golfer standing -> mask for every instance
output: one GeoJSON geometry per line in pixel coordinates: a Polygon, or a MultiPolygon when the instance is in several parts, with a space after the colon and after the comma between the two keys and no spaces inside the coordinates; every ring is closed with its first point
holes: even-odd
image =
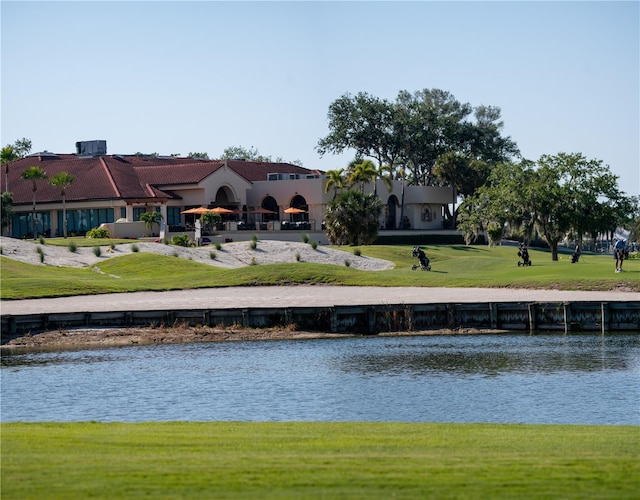
{"type": "Polygon", "coordinates": [[[614,246],[613,252],[616,265],[616,274],[623,271],[622,267],[624,258],[624,250],[626,243],[626,239],[622,238],[617,240],[614,246]]]}

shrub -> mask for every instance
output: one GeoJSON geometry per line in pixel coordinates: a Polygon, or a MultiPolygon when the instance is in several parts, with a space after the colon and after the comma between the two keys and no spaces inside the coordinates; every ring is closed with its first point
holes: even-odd
{"type": "Polygon", "coordinates": [[[253,250],[255,250],[257,246],[257,238],[252,238],[251,242],[250,240],[249,248],[253,250]]]}
{"type": "Polygon", "coordinates": [[[215,260],[216,256],[216,253],[214,251],[210,251],[209,254],[211,260],[215,260]]]}
{"type": "Polygon", "coordinates": [[[258,264],[255,257],[253,257],[250,264],[252,266],[258,265],[258,264]]]}
{"type": "Polygon", "coordinates": [[[298,263],[301,259],[301,256],[299,252],[296,252],[295,257],[297,262],[298,260],[298,263]]]}
{"type": "Polygon", "coordinates": [[[220,242],[216,242],[215,245],[216,250],[220,250],[222,246],[220,242]]]}
{"type": "Polygon", "coordinates": [[[43,250],[39,245],[36,249],[37,253],[38,253],[40,258],[40,262],[43,263],[44,261],[45,255],[43,250]]]}
{"type": "Polygon", "coordinates": [[[45,240],[43,236],[40,236],[39,239],[39,243],[43,245],[47,244],[46,243],[45,240]]]}
{"type": "Polygon", "coordinates": [[[139,248],[137,244],[132,244],[131,247],[131,251],[135,253],[139,252],[139,248]]]}
{"type": "Polygon", "coordinates": [[[86,238],[92,238],[96,239],[103,238],[109,238],[110,236],[108,229],[104,228],[96,228],[89,230],[86,234],[86,238]]]}
{"type": "Polygon", "coordinates": [[[311,247],[315,250],[317,249],[318,243],[317,241],[313,240],[311,242],[311,247]]]}
{"type": "Polygon", "coordinates": [[[493,247],[500,242],[503,234],[503,229],[502,225],[496,222],[490,222],[487,227],[487,233],[489,240],[489,246],[493,247]]]}
{"type": "Polygon", "coordinates": [[[100,257],[102,252],[100,246],[97,246],[93,247],[93,253],[94,253],[96,257],[100,257]]]}
{"type": "Polygon", "coordinates": [[[173,245],[185,247],[190,247],[194,245],[188,235],[184,234],[182,235],[174,235],[171,239],[171,244],[173,245]]]}
{"type": "Polygon", "coordinates": [[[348,259],[344,259],[346,260],[344,262],[346,267],[350,267],[351,263],[348,259]]]}
{"type": "Polygon", "coordinates": [[[3,248],[4,247],[0,246],[0,255],[4,254],[3,253],[3,248]]]}
{"type": "Polygon", "coordinates": [[[112,249],[110,250],[115,250],[115,245],[116,244],[112,243],[108,246],[112,249]]]}
{"type": "Polygon", "coordinates": [[[303,236],[302,234],[302,241],[303,243],[307,243],[309,242],[309,238],[308,234],[304,234],[303,236]]]}
{"type": "Polygon", "coordinates": [[[353,254],[356,256],[361,256],[361,250],[360,248],[356,248],[353,250],[353,254]]]}
{"type": "Polygon", "coordinates": [[[68,248],[70,252],[75,253],[77,250],[77,246],[75,242],[74,241],[70,241],[68,245],[68,248]]]}

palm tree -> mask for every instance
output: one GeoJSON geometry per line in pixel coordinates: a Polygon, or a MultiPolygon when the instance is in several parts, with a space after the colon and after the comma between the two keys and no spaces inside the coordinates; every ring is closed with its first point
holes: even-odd
{"type": "Polygon", "coordinates": [[[36,202],[37,180],[46,180],[47,178],[46,172],[41,168],[37,166],[32,166],[23,171],[20,177],[24,180],[32,181],[33,201],[32,217],[33,225],[33,234],[34,240],[37,239],[37,230],[36,207],[36,202]]]}
{"type": "Polygon", "coordinates": [[[5,192],[9,192],[8,186],[9,164],[13,161],[19,158],[19,155],[11,145],[7,145],[1,149],[0,158],[1,165],[5,165],[5,192]]]}
{"type": "Polygon", "coordinates": [[[364,185],[377,177],[377,170],[373,161],[369,160],[358,161],[358,158],[350,164],[348,169],[349,175],[346,182],[351,185],[361,182],[361,192],[364,193],[364,185]]]}
{"type": "Polygon", "coordinates": [[[63,210],[63,237],[67,239],[67,227],[66,204],[65,205],[66,198],[66,188],[72,184],[76,177],[66,172],[59,172],[53,176],[50,181],[51,184],[61,189],[61,193],[63,210]]]}
{"type": "Polygon", "coordinates": [[[393,168],[389,165],[382,165],[376,169],[376,177],[374,177],[374,196],[377,196],[377,177],[383,181],[389,192],[391,192],[393,184],[392,183],[393,168]]]}
{"type": "Polygon", "coordinates": [[[152,211],[154,212],[145,212],[140,215],[140,221],[145,222],[146,227],[152,235],[153,229],[153,225],[160,222],[162,220],[162,216],[160,212],[152,211]]]}
{"type": "Polygon", "coordinates": [[[328,193],[330,188],[333,187],[334,191],[333,199],[335,199],[337,194],[338,189],[343,188],[345,184],[344,183],[343,173],[345,169],[341,168],[336,170],[328,170],[326,173],[328,177],[324,192],[328,193]]]}

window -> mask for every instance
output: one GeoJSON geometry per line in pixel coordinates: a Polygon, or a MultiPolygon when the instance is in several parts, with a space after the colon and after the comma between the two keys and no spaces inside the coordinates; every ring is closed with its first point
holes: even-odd
{"type": "Polygon", "coordinates": [[[167,207],[167,225],[176,226],[181,224],[181,216],[179,207],[167,207]]]}

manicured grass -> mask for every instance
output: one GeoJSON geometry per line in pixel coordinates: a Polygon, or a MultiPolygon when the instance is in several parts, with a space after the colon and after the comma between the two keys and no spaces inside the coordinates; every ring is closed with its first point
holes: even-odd
{"type": "MultiPolygon", "coordinates": [[[[549,288],[584,290],[608,290],[620,287],[640,291],[640,259],[630,259],[625,262],[626,273],[615,274],[613,258],[607,255],[583,255],[579,263],[571,265],[569,255],[562,255],[559,261],[554,262],[547,251],[531,250],[532,267],[517,267],[517,249],[513,247],[460,246],[423,246],[431,260],[432,272],[412,271],[411,266],[417,262],[411,255],[411,246],[359,246],[362,256],[383,258],[394,262],[396,268],[385,271],[363,271],[344,266],[335,266],[298,262],[286,264],[249,266],[237,269],[226,269],[198,263],[188,260],[140,252],[107,259],[100,264],[100,273],[87,269],[73,269],[28,265],[0,256],[2,268],[2,283],[0,299],[15,299],[148,290],[163,290],[233,286],[311,284],[325,283],[339,285],[385,286],[482,287],[504,287],[549,288]]],[[[352,255],[355,248],[343,247],[352,255]]]]}
{"type": "Polygon", "coordinates": [[[78,247],[108,246],[122,244],[131,244],[136,242],[136,240],[128,239],[95,238],[77,237],[73,237],[63,238],[58,237],[54,238],[47,238],[44,240],[46,245],[59,246],[67,246],[72,242],[78,247]]]}
{"type": "Polygon", "coordinates": [[[635,426],[550,426],[471,424],[335,423],[250,423],[216,422],[212,423],[14,423],[2,424],[2,499],[51,498],[357,498],[580,498],[636,498],[640,487],[640,434],[635,426]]]}

